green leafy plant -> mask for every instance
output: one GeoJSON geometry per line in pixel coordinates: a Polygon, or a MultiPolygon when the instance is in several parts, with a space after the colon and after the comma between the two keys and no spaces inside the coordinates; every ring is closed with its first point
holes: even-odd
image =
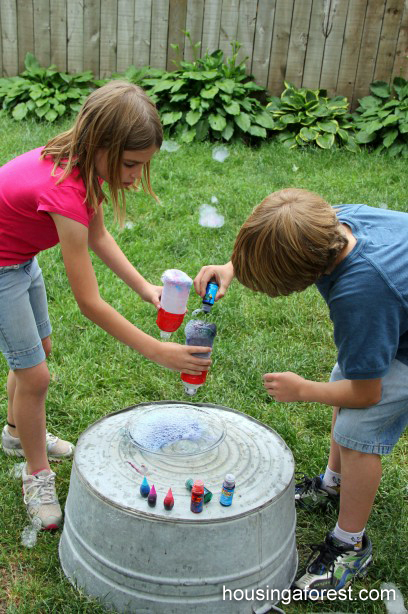
{"type": "Polygon", "coordinates": [[[297,88],[289,83],[285,82],[285,89],[280,97],[273,97],[269,99],[267,109],[274,121],[274,130],[281,132],[276,138],[288,148],[303,147],[309,145],[316,145],[324,149],[330,149],[336,146],[344,146],[351,151],[359,150],[353,135],[354,129],[351,120],[347,98],[340,96],[332,98],[327,98],[325,90],[313,90],[305,88],[297,88]]]}
{"type": "MultiPolygon", "coordinates": [[[[224,61],[224,54],[222,50],[207,53],[201,58],[196,57],[200,42],[193,45],[194,58],[193,62],[181,61],[177,63],[178,69],[174,71],[155,71],[148,69],[142,72],[131,66],[125,75],[128,79],[141,85],[157,104],[166,134],[178,137],[182,142],[201,141],[207,138],[224,141],[241,140],[251,142],[267,137],[267,131],[273,128],[273,121],[262,104],[260,98],[265,95],[265,89],[259,86],[246,74],[244,61],[238,64],[237,59],[240,43],[232,42],[232,56],[224,61]]],[[[172,46],[178,51],[178,45],[172,46]]]]}
{"type": "Polygon", "coordinates": [[[385,82],[379,81],[373,82],[370,86],[371,95],[365,97],[359,100],[359,105],[354,115],[354,120],[357,130],[356,139],[359,144],[368,144],[378,152],[385,152],[392,156],[401,155],[408,158],[408,81],[401,77],[395,77],[391,86],[385,82]]]}
{"type": "Polygon", "coordinates": [[[47,68],[42,68],[33,54],[27,53],[25,60],[25,71],[18,76],[0,79],[0,99],[3,109],[12,115],[15,120],[19,121],[31,116],[38,119],[43,119],[49,122],[53,122],[58,118],[78,111],[84,100],[94,86],[93,75],[91,71],[87,71],[71,75],[57,70],[56,66],[52,65],[47,68]]]}

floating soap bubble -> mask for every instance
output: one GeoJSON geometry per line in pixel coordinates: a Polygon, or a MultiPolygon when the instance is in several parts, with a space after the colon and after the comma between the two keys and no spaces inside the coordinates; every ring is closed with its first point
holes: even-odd
{"type": "Polygon", "coordinates": [[[134,223],[130,221],[126,221],[128,222],[125,222],[124,227],[127,229],[132,229],[134,227],[134,223]]]}
{"type": "Polygon", "coordinates": [[[219,202],[218,198],[216,196],[212,196],[211,199],[211,203],[214,204],[218,204],[219,202]]]}
{"type": "Polygon", "coordinates": [[[216,208],[208,204],[202,204],[199,209],[200,216],[199,220],[199,224],[204,227],[214,228],[218,228],[224,226],[224,216],[223,216],[217,212],[216,208]]]}
{"type": "Polygon", "coordinates": [[[164,151],[170,152],[174,152],[178,150],[180,146],[176,141],[170,140],[163,140],[162,144],[160,149],[164,151]]]}
{"type": "Polygon", "coordinates": [[[229,156],[229,152],[227,148],[223,146],[218,146],[213,148],[212,157],[215,160],[219,162],[223,163],[225,159],[229,156]]]}
{"type": "Polygon", "coordinates": [[[36,516],[34,516],[31,523],[24,528],[21,535],[21,541],[22,545],[28,548],[34,547],[36,543],[38,533],[41,529],[42,524],[40,518],[36,516]]]}
{"type": "Polygon", "coordinates": [[[17,479],[22,477],[23,468],[25,464],[25,462],[20,462],[22,463],[17,463],[12,467],[10,471],[10,475],[14,478],[17,479]]]}

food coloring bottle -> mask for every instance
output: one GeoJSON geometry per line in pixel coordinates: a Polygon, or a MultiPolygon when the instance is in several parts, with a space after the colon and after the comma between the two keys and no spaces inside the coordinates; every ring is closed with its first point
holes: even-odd
{"type": "Polygon", "coordinates": [[[199,513],[203,511],[204,493],[204,484],[202,480],[195,480],[192,487],[191,494],[191,508],[190,506],[191,511],[195,513],[199,513]]]}
{"type": "Polygon", "coordinates": [[[169,511],[173,508],[174,504],[174,499],[171,488],[170,488],[163,502],[164,506],[165,509],[169,511]]]}
{"type": "Polygon", "coordinates": [[[157,498],[157,494],[154,485],[152,485],[147,499],[149,507],[154,507],[156,504],[157,498]]]}
{"type": "MultiPolygon", "coordinates": [[[[204,504],[210,502],[214,494],[210,491],[204,486],[204,504]]],[[[187,479],[185,483],[186,488],[191,491],[194,483],[193,479],[187,479]]]]}
{"type": "Polygon", "coordinates": [[[147,498],[150,492],[150,487],[147,480],[146,476],[144,476],[142,483],[140,487],[140,494],[143,496],[141,497],[147,498]]]}
{"type": "Polygon", "coordinates": [[[224,480],[220,497],[220,504],[224,506],[230,506],[232,503],[233,496],[235,488],[235,477],[231,474],[227,474],[224,480]]]}
{"type": "Polygon", "coordinates": [[[193,282],[191,278],[182,271],[175,269],[169,269],[164,272],[162,276],[163,288],[160,305],[157,317],[156,322],[160,330],[161,339],[169,339],[172,333],[178,329],[183,321],[186,311],[190,289],[193,282]]]}
{"type": "MultiPolygon", "coordinates": [[[[186,344],[192,346],[201,346],[212,347],[216,333],[216,327],[214,323],[206,322],[202,320],[190,320],[187,324],[185,328],[186,344]]],[[[181,373],[181,378],[183,382],[185,391],[189,396],[193,396],[201,385],[206,381],[207,371],[202,371],[201,374],[195,375],[181,373]]],[[[196,353],[192,355],[203,358],[209,357],[210,353],[196,353]]]]}
{"type": "Polygon", "coordinates": [[[215,298],[219,287],[218,284],[211,280],[207,285],[205,295],[202,301],[202,309],[205,313],[209,313],[211,309],[214,304],[215,298]]]}

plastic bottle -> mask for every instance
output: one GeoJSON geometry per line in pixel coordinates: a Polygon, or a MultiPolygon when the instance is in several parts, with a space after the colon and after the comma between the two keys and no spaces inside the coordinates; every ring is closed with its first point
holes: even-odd
{"type": "Polygon", "coordinates": [[[192,487],[191,494],[191,508],[190,506],[191,511],[195,513],[199,513],[203,511],[204,493],[204,484],[202,480],[195,480],[192,487]]]}
{"type": "Polygon", "coordinates": [[[235,488],[235,477],[231,474],[227,474],[224,480],[220,497],[220,504],[224,506],[230,506],[232,503],[233,496],[235,488]]]}
{"type": "Polygon", "coordinates": [[[149,494],[147,498],[148,504],[150,507],[154,507],[156,504],[157,498],[157,494],[154,485],[152,485],[149,494]]]}
{"type": "Polygon", "coordinates": [[[219,287],[218,284],[211,280],[207,285],[205,295],[202,301],[202,309],[205,313],[209,313],[211,309],[214,304],[215,298],[219,287]]]}
{"type": "Polygon", "coordinates": [[[140,487],[140,493],[142,497],[147,498],[150,492],[150,487],[147,480],[146,476],[144,476],[143,480],[140,487]]]}
{"type": "MultiPolygon", "coordinates": [[[[214,494],[210,491],[204,486],[204,499],[203,497],[204,504],[210,502],[214,494]]],[[[194,483],[193,479],[187,479],[185,483],[186,488],[191,491],[194,483]]]]}
{"type": "Polygon", "coordinates": [[[167,493],[166,497],[164,498],[163,505],[164,503],[164,508],[169,511],[173,508],[174,504],[174,499],[171,488],[170,488],[167,493]]]}
{"type": "MultiPolygon", "coordinates": [[[[190,320],[185,327],[186,344],[192,346],[201,346],[212,347],[216,333],[216,327],[214,323],[206,322],[202,320],[190,320]]],[[[193,396],[201,385],[205,382],[207,375],[207,371],[203,371],[198,375],[194,375],[183,373],[181,373],[181,378],[183,382],[185,391],[189,396],[193,396]]],[[[205,358],[209,357],[210,353],[195,353],[194,356],[205,358]]]]}
{"type": "Polygon", "coordinates": [[[160,307],[157,316],[156,323],[160,330],[160,334],[163,339],[169,339],[172,332],[176,331],[182,323],[186,312],[187,303],[191,286],[193,282],[191,278],[185,273],[177,269],[169,269],[164,272],[162,276],[163,288],[160,307]]]}

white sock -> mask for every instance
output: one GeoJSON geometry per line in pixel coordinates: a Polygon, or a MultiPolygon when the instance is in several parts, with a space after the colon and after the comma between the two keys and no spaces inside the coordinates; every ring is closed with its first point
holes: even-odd
{"type": "Polygon", "coordinates": [[[349,532],[345,531],[339,527],[338,522],[333,530],[332,535],[339,540],[347,544],[351,545],[357,550],[361,549],[362,545],[362,541],[365,530],[365,527],[360,531],[356,533],[349,532]]]}
{"type": "Polygon", "coordinates": [[[341,474],[333,471],[327,465],[322,481],[322,488],[332,494],[339,494],[339,492],[341,481],[341,474]]]}

